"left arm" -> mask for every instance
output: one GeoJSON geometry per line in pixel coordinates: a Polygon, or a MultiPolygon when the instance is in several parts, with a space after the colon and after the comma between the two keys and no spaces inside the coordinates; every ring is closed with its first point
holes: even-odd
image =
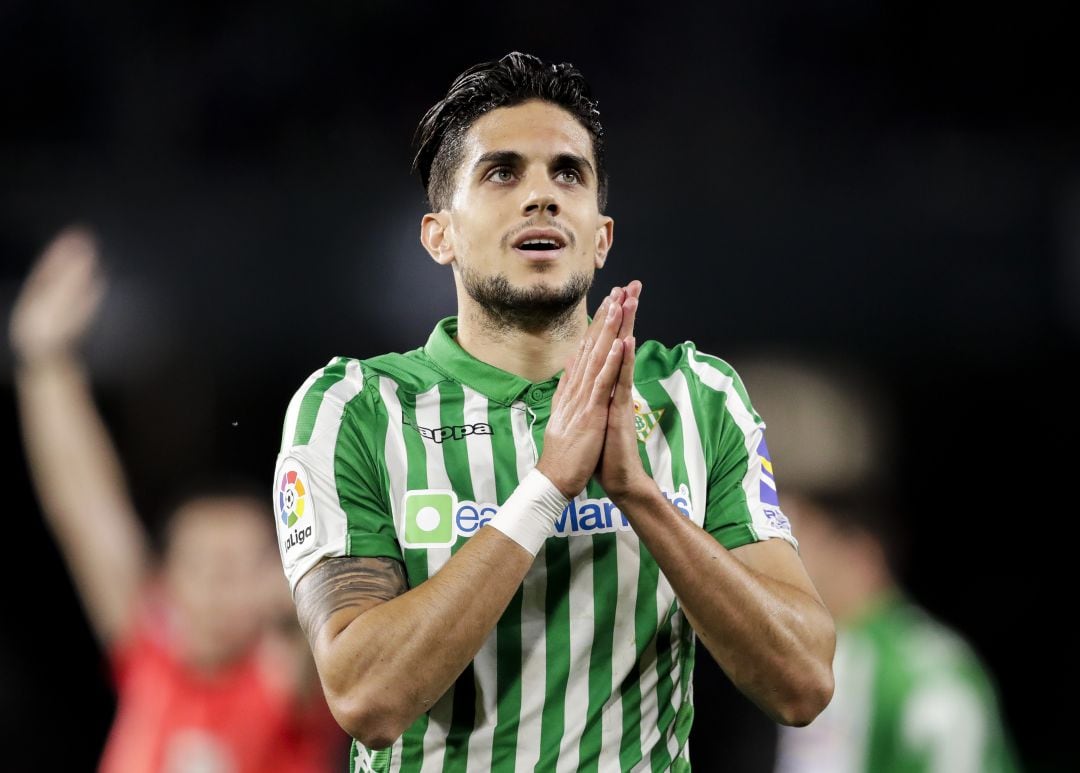
{"type": "Polygon", "coordinates": [[[835,644],[835,624],[808,577],[794,548],[782,539],[770,539],[729,550],[667,501],[652,480],[647,478],[637,487],[612,498],[657,562],[678,597],[681,606],[708,651],[737,687],[778,723],[797,726],[809,724],[827,705],[833,693],[832,662],[835,644]]]}
{"type": "Polygon", "coordinates": [[[770,539],[728,550],[711,535],[681,514],[663,495],[641,464],[634,425],[632,393],[635,343],[632,333],[641,286],[635,281],[619,299],[623,304],[623,357],[619,376],[609,407],[608,425],[597,478],[649,551],[674,590],[687,617],[711,655],[739,689],[779,724],[802,726],[808,724],[829,704],[833,691],[832,663],[835,646],[835,625],[793,547],[780,539],[770,539]]]}

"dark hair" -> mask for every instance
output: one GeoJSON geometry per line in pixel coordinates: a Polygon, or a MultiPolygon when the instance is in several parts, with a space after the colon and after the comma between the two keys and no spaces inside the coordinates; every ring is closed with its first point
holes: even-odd
{"type": "Polygon", "coordinates": [[[589,86],[581,72],[569,63],[547,64],[535,56],[513,51],[497,61],[474,64],[455,79],[445,97],[429,109],[419,124],[414,141],[417,150],[413,162],[413,171],[418,172],[432,210],[445,209],[452,192],[454,174],[461,160],[462,139],[478,117],[496,108],[513,106],[532,99],[543,100],[568,110],[591,135],[597,170],[599,210],[606,209],[608,180],[604,162],[604,136],[596,101],[591,98],[589,86]]]}

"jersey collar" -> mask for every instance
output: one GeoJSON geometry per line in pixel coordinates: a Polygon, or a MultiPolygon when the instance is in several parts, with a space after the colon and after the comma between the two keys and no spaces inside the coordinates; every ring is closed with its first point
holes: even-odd
{"type": "Polygon", "coordinates": [[[558,382],[558,375],[546,381],[534,383],[477,359],[465,351],[455,340],[457,329],[457,316],[450,316],[438,322],[424,347],[425,354],[444,372],[453,379],[502,404],[509,405],[519,400],[538,403],[542,397],[549,400],[558,382]]]}

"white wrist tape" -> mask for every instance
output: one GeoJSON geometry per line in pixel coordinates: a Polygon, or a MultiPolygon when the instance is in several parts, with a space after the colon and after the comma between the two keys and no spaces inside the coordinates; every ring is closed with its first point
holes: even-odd
{"type": "Polygon", "coordinates": [[[545,540],[553,534],[555,522],[567,505],[569,501],[543,473],[534,468],[520,481],[519,485],[488,524],[509,537],[535,556],[543,545],[545,540]]]}

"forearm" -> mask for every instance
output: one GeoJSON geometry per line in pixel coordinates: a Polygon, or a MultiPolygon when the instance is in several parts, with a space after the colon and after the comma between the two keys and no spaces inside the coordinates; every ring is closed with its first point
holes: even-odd
{"type": "Polygon", "coordinates": [[[494,628],[533,563],[533,555],[494,528],[484,527],[453,555],[435,575],[418,586],[349,620],[346,615],[337,625],[333,620],[321,628],[314,647],[322,681],[332,708],[345,729],[374,749],[391,743],[419,716],[444,694],[471,661],[494,628]]]}
{"type": "Polygon", "coordinates": [[[32,477],[45,516],[61,548],[99,635],[108,640],[124,626],[134,592],[146,568],[147,540],[132,507],[117,454],[95,406],[85,372],[76,360],[62,354],[41,361],[20,365],[16,371],[16,388],[25,447],[32,477]]]}
{"type": "Polygon", "coordinates": [[[820,601],[798,588],[753,570],[669,503],[655,486],[642,486],[634,495],[623,497],[617,503],[672,585],[682,608],[705,647],[733,682],[774,720],[786,724],[806,724],[824,707],[832,690],[831,664],[836,633],[830,614],[820,601]]]}

